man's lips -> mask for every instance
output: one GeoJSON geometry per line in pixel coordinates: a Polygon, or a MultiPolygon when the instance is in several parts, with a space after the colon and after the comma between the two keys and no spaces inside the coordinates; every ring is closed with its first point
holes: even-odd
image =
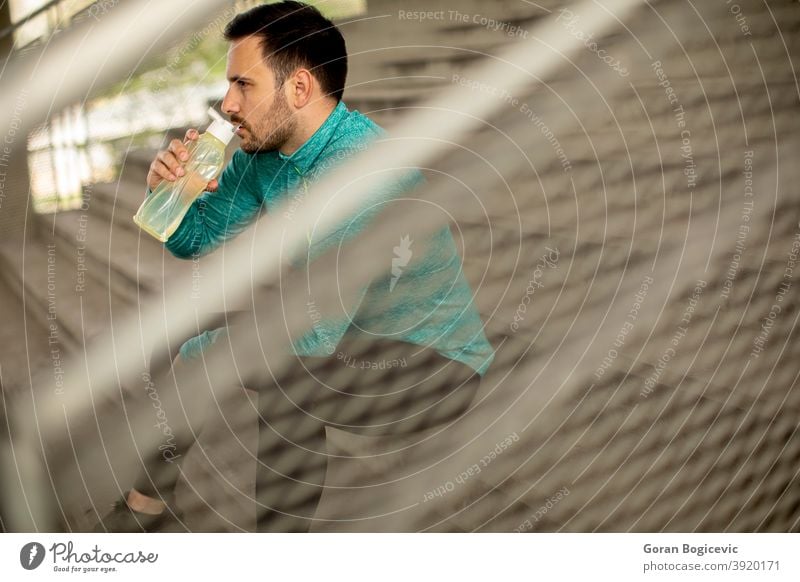
{"type": "Polygon", "coordinates": [[[231,119],[231,123],[235,125],[236,126],[235,133],[240,136],[242,132],[247,130],[246,129],[243,121],[231,119]]]}

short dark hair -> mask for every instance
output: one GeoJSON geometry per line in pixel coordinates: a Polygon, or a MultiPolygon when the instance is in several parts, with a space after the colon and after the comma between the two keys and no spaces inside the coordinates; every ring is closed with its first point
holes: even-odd
{"type": "Polygon", "coordinates": [[[335,98],[337,102],[342,99],[347,73],[347,53],[344,39],[337,27],[314,7],[300,2],[287,0],[282,2],[261,5],[239,14],[228,23],[224,32],[225,39],[232,41],[253,35],[260,38],[264,56],[274,71],[279,87],[295,71],[301,67],[307,68],[317,78],[324,93],[335,98]]]}

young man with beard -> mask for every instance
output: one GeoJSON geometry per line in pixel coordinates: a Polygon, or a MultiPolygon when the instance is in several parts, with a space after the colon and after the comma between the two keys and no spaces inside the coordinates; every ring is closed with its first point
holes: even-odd
{"type": "MultiPolygon", "coordinates": [[[[260,529],[306,531],[323,488],[325,426],[343,426],[358,433],[399,435],[457,420],[469,407],[479,384],[493,357],[449,228],[445,228],[422,242],[399,236],[391,271],[371,281],[342,312],[314,311],[310,328],[287,347],[296,358],[296,370],[327,370],[332,362],[358,371],[332,396],[324,378],[309,372],[290,386],[278,386],[267,371],[251,385],[262,392],[264,420],[275,437],[268,450],[294,447],[286,463],[277,458],[258,487],[275,492],[267,503],[260,529]],[[386,379],[371,372],[417,364],[426,377],[413,374],[408,387],[386,386],[386,379]],[[370,392],[374,406],[365,412],[346,401],[347,393],[370,392]],[[380,388],[391,389],[391,394],[380,395],[380,388]]],[[[176,257],[185,258],[208,254],[252,224],[263,211],[274,212],[326,172],[382,136],[383,130],[362,114],[349,110],[342,101],[347,71],[345,40],[337,28],[314,8],[296,1],[263,5],[234,17],[224,33],[230,43],[227,66],[228,89],[221,108],[239,128],[241,145],[218,180],[212,180],[165,245],[176,257]]],[[[170,372],[153,381],[170,428],[170,445],[152,454],[138,480],[100,524],[97,531],[153,531],[167,529],[180,518],[171,493],[180,474],[180,462],[202,422],[208,405],[226,387],[212,381],[206,386],[181,382],[191,369],[204,366],[210,351],[222,356],[231,347],[221,340],[235,331],[223,328],[204,333],[183,344],[170,372]]],[[[188,153],[185,143],[175,140],[153,160],[146,182],[151,190],[164,180],[173,181],[183,175],[188,153]]],[[[309,261],[345,242],[374,218],[377,204],[354,215],[344,227],[318,241],[309,236],[309,261]]],[[[381,199],[388,201],[412,188],[422,177],[414,171],[387,185],[381,199]]],[[[198,132],[189,130],[186,143],[198,138],[198,132]]]]}

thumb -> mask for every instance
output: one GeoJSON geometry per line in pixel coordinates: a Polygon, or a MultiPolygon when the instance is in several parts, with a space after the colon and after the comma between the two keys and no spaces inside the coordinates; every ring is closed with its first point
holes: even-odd
{"type": "Polygon", "coordinates": [[[207,185],[207,190],[211,192],[215,192],[218,188],[218,183],[217,179],[212,179],[207,185]]]}

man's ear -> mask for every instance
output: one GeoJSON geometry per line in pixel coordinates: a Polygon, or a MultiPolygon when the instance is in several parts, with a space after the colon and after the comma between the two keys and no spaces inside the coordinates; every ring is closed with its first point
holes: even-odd
{"type": "Polygon", "coordinates": [[[287,97],[295,108],[299,109],[305,106],[311,101],[314,85],[316,81],[311,73],[306,69],[301,68],[296,70],[288,84],[290,93],[287,97]]]}

